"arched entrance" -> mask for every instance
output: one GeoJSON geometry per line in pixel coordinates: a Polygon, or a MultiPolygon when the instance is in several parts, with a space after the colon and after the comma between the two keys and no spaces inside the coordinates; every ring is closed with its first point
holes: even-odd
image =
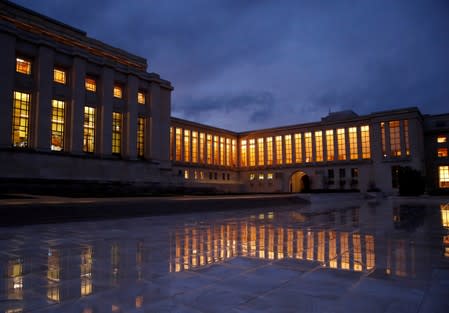
{"type": "Polygon", "coordinates": [[[291,175],[289,185],[290,183],[290,192],[295,193],[304,192],[308,192],[310,189],[310,181],[309,176],[305,173],[301,171],[296,171],[298,172],[295,172],[291,175]]]}

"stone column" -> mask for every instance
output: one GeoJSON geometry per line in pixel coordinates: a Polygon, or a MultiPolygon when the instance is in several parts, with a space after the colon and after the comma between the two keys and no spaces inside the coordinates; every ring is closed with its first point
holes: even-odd
{"type": "Polygon", "coordinates": [[[12,115],[14,83],[16,59],[15,48],[16,42],[15,37],[9,35],[5,33],[0,33],[0,42],[2,42],[2,46],[0,50],[0,79],[1,83],[0,94],[0,148],[12,147],[12,115]]]}
{"type": "Polygon", "coordinates": [[[361,131],[361,126],[357,126],[357,140],[358,158],[359,160],[363,159],[362,152],[362,148],[361,131]]]}
{"type": "Polygon", "coordinates": [[[34,109],[32,105],[31,111],[33,116],[31,122],[33,132],[32,133],[33,139],[32,144],[35,149],[41,151],[50,151],[51,145],[51,124],[53,79],[54,59],[54,51],[46,46],[40,46],[36,66],[37,75],[36,84],[36,99],[34,109]]]}
{"type": "Polygon", "coordinates": [[[323,162],[327,162],[327,144],[326,129],[322,130],[322,144],[323,162]]]}
{"type": "MultiPolygon", "coordinates": [[[[114,74],[113,69],[106,67],[102,67],[102,74],[100,80],[100,90],[97,90],[97,94],[99,95],[100,99],[99,105],[97,109],[96,145],[95,154],[105,156],[112,155],[112,112],[113,96],[114,74]]],[[[123,140],[123,124],[122,126],[122,142],[123,140]]],[[[124,150],[120,152],[123,154],[124,150]]]]}
{"type": "Polygon", "coordinates": [[[71,74],[71,83],[72,97],[69,108],[66,120],[68,124],[66,128],[68,132],[66,136],[68,144],[68,151],[74,154],[81,154],[83,146],[83,134],[84,112],[85,100],[86,94],[85,87],[86,61],[76,56],[73,60],[73,66],[71,74]]]}
{"type": "Polygon", "coordinates": [[[129,74],[127,84],[127,90],[126,94],[127,98],[127,109],[124,113],[123,141],[122,148],[123,146],[123,155],[126,159],[135,160],[137,159],[137,119],[138,117],[137,112],[137,108],[138,78],[129,74]]]}

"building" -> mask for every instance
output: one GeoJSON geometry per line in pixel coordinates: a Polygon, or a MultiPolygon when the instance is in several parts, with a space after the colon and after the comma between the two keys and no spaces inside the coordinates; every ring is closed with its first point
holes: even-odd
{"type": "Polygon", "coordinates": [[[147,60],[88,37],[84,32],[7,1],[0,1],[0,82],[0,100],[4,105],[0,106],[0,180],[5,184],[17,181],[19,185],[31,181],[123,183],[146,186],[157,189],[170,189],[230,192],[296,192],[312,190],[379,190],[389,193],[397,193],[399,168],[411,167],[425,176],[428,191],[449,191],[449,161],[448,156],[449,114],[435,115],[424,115],[416,108],[403,108],[360,116],[351,111],[334,112],[316,122],[239,133],[172,117],[170,105],[171,83],[154,73],[147,73],[147,60]]]}

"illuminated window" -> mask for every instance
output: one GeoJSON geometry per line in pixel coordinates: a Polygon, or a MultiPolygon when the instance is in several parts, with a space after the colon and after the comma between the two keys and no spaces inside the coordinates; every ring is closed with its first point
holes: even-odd
{"type": "Polygon", "coordinates": [[[206,148],[207,148],[206,154],[207,160],[207,164],[212,164],[212,135],[208,134],[207,135],[207,144],[206,148]]]}
{"type": "Polygon", "coordinates": [[[447,136],[439,135],[437,138],[437,143],[446,143],[447,141],[447,136]]]}
{"type": "Polygon", "coordinates": [[[345,129],[341,128],[342,129],[337,129],[337,140],[338,156],[338,160],[346,160],[346,150],[345,133],[345,129]]]}
{"type": "Polygon", "coordinates": [[[349,135],[349,143],[350,155],[350,159],[353,160],[358,159],[358,154],[357,135],[357,128],[355,127],[351,127],[348,129],[349,135]]]}
{"type": "Polygon", "coordinates": [[[368,124],[363,126],[361,126],[361,136],[362,154],[362,158],[364,159],[368,159],[371,157],[370,152],[370,133],[368,124]]]}
{"type": "Polygon", "coordinates": [[[95,142],[95,121],[96,109],[91,107],[85,106],[84,109],[84,115],[83,138],[83,151],[86,152],[90,152],[88,153],[94,152],[95,142]]]}
{"type": "Polygon", "coordinates": [[[64,148],[64,131],[65,105],[64,101],[52,100],[52,106],[51,129],[51,150],[56,151],[62,151],[64,148]]]}
{"type": "Polygon", "coordinates": [[[114,112],[113,111],[112,120],[112,153],[115,154],[120,154],[121,150],[121,142],[122,122],[122,113],[114,112]]]}
{"type": "Polygon", "coordinates": [[[241,150],[240,154],[241,158],[240,162],[242,167],[246,167],[247,165],[247,142],[246,140],[242,140],[240,144],[241,145],[240,150],[241,150]]]}
{"type": "Polygon", "coordinates": [[[81,282],[81,296],[86,296],[91,294],[92,292],[92,273],[93,255],[93,251],[91,247],[87,247],[82,249],[81,254],[80,274],[81,282]]]}
{"type": "Polygon", "coordinates": [[[383,122],[380,123],[381,128],[381,132],[382,150],[382,155],[385,157],[387,157],[386,148],[386,136],[385,123],[383,122]]]}
{"type": "Polygon", "coordinates": [[[353,234],[352,238],[353,240],[353,250],[354,268],[353,266],[354,271],[362,271],[362,253],[361,242],[361,238],[360,234],[353,234]]]}
{"type": "Polygon", "coordinates": [[[219,165],[219,137],[217,136],[213,136],[213,162],[215,165],[219,165]]]}
{"type": "Polygon", "coordinates": [[[318,162],[322,162],[323,160],[323,140],[322,131],[316,131],[315,134],[315,145],[316,155],[315,160],[318,162]]]}
{"type": "Polygon", "coordinates": [[[439,148],[438,147],[437,152],[438,157],[448,157],[448,148],[439,148]]]}
{"type": "Polygon", "coordinates": [[[442,226],[446,228],[449,228],[449,204],[441,204],[440,207],[441,216],[442,222],[442,226]]]}
{"type": "Polygon", "coordinates": [[[439,166],[439,188],[449,188],[449,166],[439,166]]]}
{"type": "Polygon", "coordinates": [[[252,180],[250,181],[255,180],[256,174],[252,173],[250,174],[249,175],[249,179],[252,180]]]}
{"type": "Polygon", "coordinates": [[[257,139],[258,155],[258,164],[259,166],[263,166],[264,164],[264,138],[259,138],[257,139]]]}
{"type": "Polygon", "coordinates": [[[173,156],[174,146],[173,147],[174,142],[173,138],[174,134],[173,131],[173,127],[170,127],[170,160],[173,160],[173,156]]]}
{"type": "Polygon", "coordinates": [[[305,162],[312,162],[312,133],[310,132],[308,132],[304,134],[305,148],[305,162]]]}
{"type": "Polygon", "coordinates": [[[54,82],[62,84],[66,84],[66,72],[63,70],[54,68],[54,82]]]}
{"type": "Polygon", "coordinates": [[[47,299],[52,301],[59,302],[60,300],[60,290],[58,282],[60,281],[60,270],[61,272],[60,264],[60,260],[59,251],[50,247],[48,250],[47,271],[47,278],[48,282],[47,289],[47,299]]]}
{"type": "Polygon", "coordinates": [[[282,136],[277,136],[275,137],[276,153],[276,164],[283,164],[283,160],[282,145],[282,136]]]}
{"type": "Polygon", "coordinates": [[[7,284],[6,288],[7,292],[7,299],[12,300],[23,300],[23,260],[19,258],[8,261],[7,270],[7,284]]]}
{"type": "Polygon", "coordinates": [[[226,138],[226,163],[225,161],[226,166],[230,166],[231,164],[231,152],[232,154],[231,145],[231,140],[230,138],[226,138]]]}
{"type": "Polygon", "coordinates": [[[224,166],[225,164],[225,139],[224,137],[220,137],[220,165],[224,166]]]}
{"type": "Polygon", "coordinates": [[[200,163],[205,163],[205,153],[204,155],[205,148],[205,133],[200,133],[199,138],[199,159],[200,163]]]}
{"type": "Polygon", "coordinates": [[[29,143],[29,118],[31,102],[31,95],[27,93],[23,93],[14,91],[13,108],[12,133],[12,145],[15,147],[28,147],[29,143]]]}
{"type": "Polygon", "coordinates": [[[329,231],[328,235],[329,237],[329,267],[333,268],[337,268],[337,235],[335,231],[329,231]]]}
{"type": "Polygon", "coordinates": [[[267,159],[267,165],[272,165],[273,163],[273,141],[272,137],[267,137],[266,140],[267,159]]]}
{"type": "Polygon", "coordinates": [[[297,163],[301,163],[302,161],[302,140],[301,133],[297,133],[294,135],[295,141],[295,162],[297,163]]]}
{"type": "Polygon", "coordinates": [[[20,58],[16,58],[16,72],[28,75],[32,74],[31,73],[31,61],[20,58]]]}
{"type": "Polygon", "coordinates": [[[182,129],[180,128],[176,128],[175,133],[175,160],[177,161],[181,161],[182,145],[182,129]]]}
{"type": "Polygon", "coordinates": [[[237,141],[234,139],[232,139],[232,166],[236,166],[237,164],[237,141]]]}
{"type": "Polygon", "coordinates": [[[254,166],[256,165],[255,154],[255,139],[250,139],[249,142],[249,164],[250,166],[254,166]]]}
{"type": "Polygon", "coordinates": [[[137,94],[137,99],[139,104],[145,104],[146,97],[144,92],[139,91],[137,94]]]}
{"type": "Polygon", "coordinates": [[[185,162],[189,162],[190,160],[190,130],[184,129],[184,160],[185,162]]]}
{"type": "Polygon", "coordinates": [[[389,123],[390,137],[390,146],[391,152],[390,156],[394,157],[398,157],[401,156],[401,152],[400,131],[400,122],[398,121],[390,121],[389,123]]]}
{"type": "Polygon", "coordinates": [[[113,88],[113,95],[115,98],[122,99],[122,87],[117,85],[116,84],[113,88]]]}
{"type": "Polygon", "coordinates": [[[349,246],[349,237],[347,232],[345,232],[340,234],[340,246],[341,264],[341,268],[344,269],[350,269],[349,246]]]}
{"type": "Polygon", "coordinates": [[[268,173],[267,176],[267,180],[273,180],[273,173],[268,173]]]}
{"type": "Polygon", "coordinates": [[[96,92],[96,80],[92,78],[86,78],[85,81],[85,88],[87,91],[96,92]]]}
{"type": "Polygon", "coordinates": [[[290,135],[286,135],[284,136],[285,144],[285,160],[286,164],[291,164],[292,162],[292,136],[290,135]]]}
{"type": "Polygon", "coordinates": [[[258,175],[258,179],[260,180],[264,180],[264,178],[265,178],[263,173],[261,173],[258,175]]]}
{"type": "Polygon", "coordinates": [[[189,171],[188,170],[184,170],[184,179],[189,179],[189,171]]]}
{"type": "MultiPolygon", "coordinates": [[[[138,157],[143,158],[144,156],[144,148],[145,128],[145,117],[138,117],[137,130],[137,153],[138,157]]],[[[170,143],[171,159],[173,155],[172,151],[172,136],[173,130],[174,129],[170,128],[171,133],[170,135],[171,145],[170,143]]]]}
{"type": "Polygon", "coordinates": [[[327,161],[332,161],[335,159],[334,150],[334,131],[332,130],[326,130],[326,145],[327,157],[327,161]]]}
{"type": "Polygon", "coordinates": [[[403,122],[404,130],[405,145],[406,151],[406,155],[409,156],[410,154],[410,149],[409,132],[409,125],[408,120],[404,120],[403,122]]]}
{"type": "Polygon", "coordinates": [[[193,163],[197,163],[198,161],[198,132],[194,131],[192,131],[192,161],[193,163]]]}
{"type": "Polygon", "coordinates": [[[375,265],[375,256],[374,237],[371,235],[365,235],[365,239],[366,259],[366,264],[367,270],[371,270],[375,265]]]}

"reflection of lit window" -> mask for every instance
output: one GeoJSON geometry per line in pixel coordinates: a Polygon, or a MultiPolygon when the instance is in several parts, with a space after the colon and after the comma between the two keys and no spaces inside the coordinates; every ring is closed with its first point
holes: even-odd
{"type": "Polygon", "coordinates": [[[8,261],[8,299],[13,300],[23,300],[23,262],[20,258],[15,260],[8,261]]]}
{"type": "Polygon", "coordinates": [[[439,187],[442,188],[449,188],[449,166],[439,166],[439,187]]]}
{"type": "Polygon", "coordinates": [[[254,173],[251,173],[249,176],[249,178],[250,180],[254,180],[256,176],[254,173]]]}
{"type": "Polygon", "coordinates": [[[341,268],[344,269],[350,269],[349,250],[349,241],[348,243],[349,238],[348,233],[345,232],[340,234],[340,244],[341,264],[341,268]]]}
{"type": "Polygon", "coordinates": [[[60,83],[61,84],[65,84],[66,82],[66,75],[65,71],[58,69],[54,69],[54,82],[60,83]]]}
{"type": "Polygon", "coordinates": [[[28,75],[32,74],[31,73],[31,63],[29,60],[25,60],[21,58],[16,58],[16,72],[28,75]]]}
{"type": "Polygon", "coordinates": [[[353,234],[353,249],[354,267],[354,271],[362,271],[362,259],[361,242],[361,238],[359,234],[353,234]]]}
{"type": "Polygon", "coordinates": [[[92,292],[92,264],[93,260],[92,253],[92,249],[91,247],[87,247],[82,250],[81,255],[81,265],[80,263],[81,271],[80,275],[81,281],[81,295],[84,296],[90,295],[92,292]]]}
{"type": "Polygon", "coordinates": [[[375,265],[375,259],[374,236],[370,235],[366,235],[365,238],[366,259],[366,264],[367,270],[371,270],[375,265]]]}
{"type": "Polygon", "coordinates": [[[438,148],[437,151],[437,156],[440,157],[447,157],[448,155],[448,148],[438,148]]]}
{"type": "Polygon", "coordinates": [[[136,309],[137,308],[142,308],[143,304],[143,296],[137,296],[135,302],[136,309]]]}
{"type": "Polygon", "coordinates": [[[447,141],[447,137],[445,136],[441,135],[437,137],[437,143],[446,143],[447,141]]]}
{"type": "Polygon", "coordinates": [[[91,78],[86,78],[85,81],[85,88],[87,91],[96,92],[96,83],[95,79],[91,78]]]}
{"type": "Polygon", "coordinates": [[[122,97],[122,89],[121,87],[116,85],[115,87],[114,85],[113,92],[113,96],[116,98],[121,99],[122,97]]]}

